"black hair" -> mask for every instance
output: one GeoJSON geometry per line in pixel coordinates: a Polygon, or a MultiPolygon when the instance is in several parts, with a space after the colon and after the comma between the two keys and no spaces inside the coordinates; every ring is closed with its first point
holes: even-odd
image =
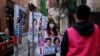
{"type": "Polygon", "coordinates": [[[22,17],[25,19],[26,19],[26,13],[23,13],[22,17]]]}
{"type": "Polygon", "coordinates": [[[37,20],[35,19],[33,19],[33,24],[35,20],[37,25],[37,20]]]}
{"type": "Polygon", "coordinates": [[[54,24],[54,26],[52,30],[53,30],[54,34],[54,36],[57,36],[58,34],[56,29],[57,29],[56,23],[52,20],[49,20],[47,26],[46,30],[48,30],[48,32],[47,32],[49,36],[51,34],[50,31],[51,30],[49,24],[52,23],[54,24]]]}
{"type": "Polygon", "coordinates": [[[75,13],[78,19],[81,20],[88,20],[90,15],[90,8],[86,5],[81,5],[77,7],[75,11],[75,13]]]}
{"type": "Polygon", "coordinates": [[[53,43],[56,44],[56,40],[58,40],[60,44],[60,39],[56,37],[55,36],[53,43]]]}
{"type": "Polygon", "coordinates": [[[49,20],[47,26],[48,29],[50,29],[50,28],[49,24],[52,23],[54,24],[54,28],[52,29],[56,29],[56,24],[53,20],[49,20]]]}
{"type": "Polygon", "coordinates": [[[45,42],[47,42],[47,40],[53,41],[50,39],[52,38],[46,38],[45,42]]]}

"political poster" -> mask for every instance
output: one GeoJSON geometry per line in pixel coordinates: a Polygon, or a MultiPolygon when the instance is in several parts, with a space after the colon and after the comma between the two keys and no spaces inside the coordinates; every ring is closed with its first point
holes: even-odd
{"type": "Polygon", "coordinates": [[[48,19],[48,17],[46,16],[42,16],[42,20],[43,18],[42,23],[42,30],[45,31],[47,27],[48,19]]]}
{"type": "Polygon", "coordinates": [[[30,12],[29,15],[29,26],[28,35],[28,39],[31,43],[33,40],[34,37],[34,42],[38,42],[38,38],[39,26],[39,21],[42,15],[41,13],[35,12],[30,12]]]}
{"type": "Polygon", "coordinates": [[[60,50],[61,41],[59,37],[54,37],[52,38],[48,37],[50,38],[39,38],[38,41],[38,45],[36,49],[36,53],[37,51],[36,55],[40,55],[44,56],[49,55],[53,55],[60,56],[61,48],[60,50]]]}
{"type": "MultiPolygon", "coordinates": [[[[48,17],[46,16],[44,16],[40,13],[35,12],[31,15],[33,15],[33,17],[31,17],[31,23],[33,19],[33,23],[30,24],[33,26],[32,30],[33,28],[32,32],[33,31],[34,44],[35,43],[36,43],[35,54],[35,56],[39,56],[52,55],[60,55],[60,43],[61,39],[58,37],[57,39],[57,36],[54,36],[50,37],[46,36],[46,30],[48,21],[48,17]],[[58,44],[55,43],[58,42],[58,44]],[[32,24],[33,24],[34,25],[32,25],[32,24]],[[56,38],[56,39],[55,40],[55,38],[56,38]]],[[[32,38],[29,39],[32,40],[32,38]]],[[[30,21],[29,20],[29,22],[30,22],[30,21]]]]}
{"type": "Polygon", "coordinates": [[[24,28],[26,16],[26,9],[16,4],[14,6],[14,33],[18,38],[22,33],[23,35],[24,29],[23,31],[24,28]]]}

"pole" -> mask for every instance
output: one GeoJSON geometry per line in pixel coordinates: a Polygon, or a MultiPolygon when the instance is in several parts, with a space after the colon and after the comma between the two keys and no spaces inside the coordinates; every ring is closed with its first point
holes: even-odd
{"type": "MultiPolygon", "coordinates": [[[[32,39],[33,40],[29,39],[32,41],[32,56],[34,56],[35,45],[34,40],[34,24],[31,23],[35,23],[33,21],[34,15],[35,14],[33,14],[36,8],[31,2],[31,0],[28,5],[29,7],[29,12],[30,10],[29,15],[29,20],[30,18],[29,23],[29,29],[30,34],[27,35],[31,35],[32,39]],[[33,28],[31,28],[31,27],[32,27],[33,28]],[[31,29],[31,32],[30,30],[31,29]]],[[[30,45],[28,46],[29,48],[28,47],[29,51],[30,54],[30,49],[29,49],[30,47],[30,45]]],[[[30,43],[31,43],[31,42],[30,41],[30,43]]]]}
{"type": "Polygon", "coordinates": [[[57,7],[59,8],[59,12],[58,23],[59,33],[60,35],[60,16],[62,15],[60,13],[61,9],[60,11],[61,8],[59,4],[59,0],[58,2],[58,6],[57,7]]]}
{"type": "Polygon", "coordinates": [[[17,44],[15,45],[14,46],[14,56],[18,56],[18,44],[17,44]]]}
{"type": "Polygon", "coordinates": [[[28,36],[27,44],[28,46],[28,56],[30,56],[30,47],[31,39],[29,39],[33,36],[31,36],[32,34],[30,30],[31,30],[31,25],[32,27],[31,23],[32,19],[32,13],[33,12],[29,11],[29,25],[28,36]]]}
{"type": "Polygon", "coordinates": [[[30,56],[30,44],[29,40],[27,40],[28,48],[28,56],[30,56]]]}
{"type": "Polygon", "coordinates": [[[30,52],[31,50],[30,47],[31,49],[30,45],[32,42],[32,50],[31,54],[32,52],[32,56],[34,56],[35,45],[34,40],[34,24],[31,23],[35,23],[33,21],[34,14],[33,13],[35,12],[30,11],[29,13],[29,34],[30,36],[28,37],[32,37],[32,41],[31,43],[28,39],[28,56],[30,56],[30,52]],[[31,27],[30,26],[32,26],[32,32],[30,31],[31,27]],[[30,23],[30,21],[31,21],[31,22],[30,23]]]}
{"type": "MultiPolygon", "coordinates": [[[[32,56],[34,56],[35,45],[34,44],[34,24],[32,24],[33,28],[33,32],[32,30],[33,34],[32,40],[33,38],[32,45],[33,47],[32,52],[33,52],[32,56]]],[[[34,10],[33,12],[33,15],[32,15],[34,19],[34,10]]],[[[32,21],[33,23],[35,22],[33,21],[32,21]]],[[[33,20],[33,19],[32,18],[32,20],[33,20]]]]}

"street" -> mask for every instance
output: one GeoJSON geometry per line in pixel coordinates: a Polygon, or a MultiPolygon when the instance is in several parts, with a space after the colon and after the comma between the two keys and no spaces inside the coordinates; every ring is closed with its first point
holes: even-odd
{"type": "Polygon", "coordinates": [[[91,0],[0,0],[0,39],[0,56],[100,56],[100,51],[98,51],[100,48],[99,49],[100,43],[100,0],[95,0],[97,1],[91,0]]]}
{"type": "Polygon", "coordinates": [[[19,54],[18,52],[19,56],[25,56],[26,55],[27,56],[27,36],[24,36],[22,39],[22,44],[18,46],[19,48],[19,54]]]}

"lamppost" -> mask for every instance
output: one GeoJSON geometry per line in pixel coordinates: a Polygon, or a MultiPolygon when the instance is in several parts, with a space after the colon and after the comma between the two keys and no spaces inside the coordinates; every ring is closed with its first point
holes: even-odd
{"type": "MultiPolygon", "coordinates": [[[[30,2],[28,3],[29,15],[31,14],[31,19],[34,16],[34,14],[32,15],[32,11],[34,13],[35,9],[37,8],[32,4],[32,2],[30,2]]],[[[32,31],[32,47],[34,47],[32,48],[32,55],[34,56],[34,49],[36,49],[34,48],[35,46],[34,46],[34,28],[32,23],[32,29],[33,29],[33,31],[32,31]]],[[[30,41],[28,40],[28,56],[30,56],[30,41]]],[[[33,19],[32,19],[33,20],[33,19]]],[[[33,22],[33,21],[32,22],[33,22]]]]}

